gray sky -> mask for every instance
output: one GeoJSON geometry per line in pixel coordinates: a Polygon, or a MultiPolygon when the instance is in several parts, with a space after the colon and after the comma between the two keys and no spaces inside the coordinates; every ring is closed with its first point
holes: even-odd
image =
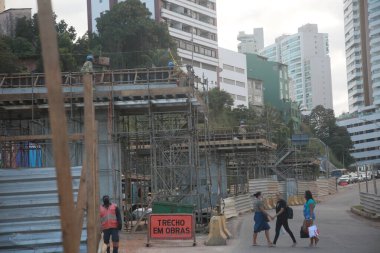
{"type": "MultiPolygon", "coordinates": [[[[348,112],[345,59],[344,32],[343,7],[343,0],[231,0],[217,0],[218,24],[218,34],[219,46],[232,50],[237,51],[237,35],[239,31],[244,31],[251,34],[256,26],[264,28],[264,43],[267,45],[274,43],[274,39],[283,34],[292,34],[297,32],[298,27],[308,23],[318,24],[319,32],[329,33],[331,66],[332,70],[333,101],[335,113],[337,116],[344,112],[348,112]]],[[[54,10],[58,16],[58,19],[63,19],[70,25],[74,26],[80,36],[84,34],[87,28],[86,0],[52,0],[54,10]]],[[[33,12],[36,12],[36,0],[6,0],[6,8],[13,8],[28,7],[33,8],[33,12]]]]}

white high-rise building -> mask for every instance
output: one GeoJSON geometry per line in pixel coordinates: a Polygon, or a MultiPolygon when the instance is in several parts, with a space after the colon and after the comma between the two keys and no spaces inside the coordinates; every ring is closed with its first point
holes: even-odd
{"type": "MultiPolygon", "coordinates": [[[[177,51],[183,65],[189,64],[193,66],[195,73],[198,77],[207,79],[210,87],[218,86],[217,69],[218,71],[218,54],[217,29],[216,0],[141,0],[151,12],[156,21],[166,22],[168,24],[169,32],[172,37],[177,44],[178,51],[177,51]]],[[[95,18],[100,16],[100,13],[111,8],[115,4],[124,0],[88,0],[88,11],[89,29],[95,30],[96,25],[95,18]]]]}
{"type": "Polygon", "coordinates": [[[263,28],[254,28],[253,33],[254,34],[245,34],[245,32],[241,31],[239,33],[237,37],[237,40],[241,42],[238,45],[238,52],[241,53],[257,53],[264,48],[264,41],[263,28]]]}
{"type": "Polygon", "coordinates": [[[319,33],[318,28],[316,24],[306,24],[298,29],[298,33],[291,35],[284,35],[277,38],[274,44],[266,47],[261,51],[261,55],[267,57],[269,61],[276,61],[288,65],[288,70],[289,76],[292,80],[293,88],[291,92],[294,96],[295,101],[299,103],[306,111],[310,111],[318,105],[322,105],[326,108],[333,109],[332,91],[331,70],[329,52],[328,35],[325,33],[319,33]]]}
{"type": "Polygon", "coordinates": [[[229,93],[234,100],[234,106],[243,105],[248,107],[249,103],[248,98],[247,72],[246,55],[223,48],[219,48],[219,66],[221,70],[219,77],[219,81],[220,89],[225,91],[229,93]]]}
{"type": "Polygon", "coordinates": [[[380,0],[344,0],[344,7],[345,38],[346,50],[347,86],[348,90],[349,108],[350,113],[359,112],[367,107],[371,107],[375,110],[380,111],[380,0]]]}
{"type": "Polygon", "coordinates": [[[209,87],[218,86],[218,80],[217,76],[218,66],[218,53],[217,30],[216,0],[161,0],[159,2],[161,11],[159,19],[165,21],[168,25],[170,34],[177,44],[178,54],[181,58],[183,64],[189,64],[193,66],[196,75],[200,77],[204,77],[208,79],[209,87]]]}
{"type": "Polygon", "coordinates": [[[354,147],[350,150],[350,154],[354,157],[357,165],[372,165],[376,168],[380,170],[380,112],[373,113],[370,108],[368,113],[364,108],[363,113],[361,116],[356,115],[350,116],[346,118],[338,119],[337,125],[346,127],[350,135],[354,147]]]}

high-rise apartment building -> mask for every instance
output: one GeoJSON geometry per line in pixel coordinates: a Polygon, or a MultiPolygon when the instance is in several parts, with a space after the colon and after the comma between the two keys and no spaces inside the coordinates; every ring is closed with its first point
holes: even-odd
{"type": "Polygon", "coordinates": [[[376,0],[344,0],[344,15],[345,33],[346,55],[347,81],[349,108],[350,113],[360,112],[365,107],[373,107],[374,110],[380,111],[380,1],[376,0]]]}
{"type": "Polygon", "coordinates": [[[263,28],[254,28],[253,34],[245,34],[245,32],[240,31],[236,39],[241,42],[238,45],[238,52],[241,53],[257,53],[264,48],[264,41],[263,28]]]}
{"type": "Polygon", "coordinates": [[[329,52],[328,35],[325,33],[319,33],[318,28],[316,24],[306,24],[298,29],[298,33],[291,35],[284,35],[277,38],[274,44],[266,47],[261,51],[261,55],[267,57],[269,61],[276,61],[288,65],[288,70],[289,76],[292,81],[293,91],[289,92],[294,95],[295,101],[301,105],[306,111],[310,111],[318,105],[322,105],[326,108],[333,109],[332,93],[331,70],[329,52]]]}
{"type": "MultiPolygon", "coordinates": [[[[154,19],[159,22],[165,22],[168,24],[169,32],[177,45],[178,51],[177,51],[183,65],[189,64],[193,66],[195,73],[198,77],[208,79],[209,87],[218,86],[217,69],[218,71],[218,54],[217,29],[216,0],[141,0],[147,7],[153,15],[154,19]]],[[[96,28],[95,18],[100,16],[100,13],[106,10],[109,10],[112,5],[123,0],[88,0],[88,10],[89,30],[96,28]]]]}
{"type": "Polygon", "coordinates": [[[209,87],[219,86],[217,77],[218,63],[217,21],[216,8],[216,0],[159,0],[158,3],[161,10],[159,20],[166,22],[169,28],[169,33],[177,44],[178,54],[180,56],[182,64],[188,64],[193,65],[196,76],[208,78],[209,87]]]}

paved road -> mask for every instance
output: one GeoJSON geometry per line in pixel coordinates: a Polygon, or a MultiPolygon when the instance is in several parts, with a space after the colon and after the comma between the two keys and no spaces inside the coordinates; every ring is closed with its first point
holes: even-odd
{"type": "MultiPolygon", "coordinates": [[[[130,245],[128,252],[152,252],[157,253],[161,252],[165,253],[178,252],[184,253],[191,252],[236,252],[240,253],[249,252],[279,252],[283,253],[290,252],[305,252],[358,253],[380,253],[380,222],[376,222],[370,221],[352,214],[349,210],[351,206],[359,204],[358,185],[351,185],[340,190],[338,194],[330,197],[318,205],[316,210],[317,218],[316,222],[320,231],[320,241],[317,247],[309,248],[309,239],[299,239],[299,230],[303,220],[302,211],[302,206],[294,207],[294,219],[290,221],[290,226],[297,239],[298,243],[296,248],[290,247],[292,243],[290,237],[286,234],[280,236],[276,248],[267,248],[263,233],[259,234],[258,243],[263,246],[252,246],[252,214],[246,214],[229,222],[229,226],[233,226],[235,231],[235,239],[228,240],[228,246],[207,247],[203,245],[206,236],[197,236],[198,246],[191,248],[191,242],[187,241],[177,242],[153,242],[152,248],[146,248],[142,246],[144,239],[135,238],[134,242],[130,241],[126,243],[130,245]]],[[[271,222],[271,238],[274,238],[274,222],[271,222]]],[[[271,213],[275,213],[272,209],[271,213]]]]}

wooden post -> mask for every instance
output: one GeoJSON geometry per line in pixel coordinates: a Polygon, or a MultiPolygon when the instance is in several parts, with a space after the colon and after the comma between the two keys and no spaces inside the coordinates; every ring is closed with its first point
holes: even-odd
{"type": "Polygon", "coordinates": [[[97,136],[98,130],[98,126],[97,121],[95,121],[94,134],[95,139],[94,164],[94,170],[95,178],[94,176],[95,196],[95,219],[96,241],[99,242],[101,238],[100,223],[99,206],[100,208],[100,198],[99,181],[98,177],[99,173],[98,154],[98,134],[97,136]]]}
{"type": "Polygon", "coordinates": [[[49,114],[50,124],[52,135],[53,151],[55,163],[60,209],[61,227],[63,243],[63,248],[65,253],[74,253],[79,251],[79,238],[76,238],[76,222],[74,210],[73,191],[71,185],[72,179],[69,152],[66,117],[63,96],[61,86],[61,75],[58,51],[56,30],[54,24],[52,8],[50,0],[38,0],[38,16],[43,60],[46,79],[46,85],[48,93],[49,114]]]}
{"type": "Polygon", "coordinates": [[[95,166],[94,157],[95,145],[96,141],[94,135],[95,121],[93,101],[93,94],[92,75],[88,74],[83,75],[84,85],[84,123],[85,155],[86,164],[88,169],[86,170],[87,178],[87,235],[87,252],[96,252],[98,241],[96,241],[97,236],[96,231],[97,223],[96,225],[95,204],[95,192],[94,188],[95,180],[94,181],[95,173],[94,174],[95,166]]]}

